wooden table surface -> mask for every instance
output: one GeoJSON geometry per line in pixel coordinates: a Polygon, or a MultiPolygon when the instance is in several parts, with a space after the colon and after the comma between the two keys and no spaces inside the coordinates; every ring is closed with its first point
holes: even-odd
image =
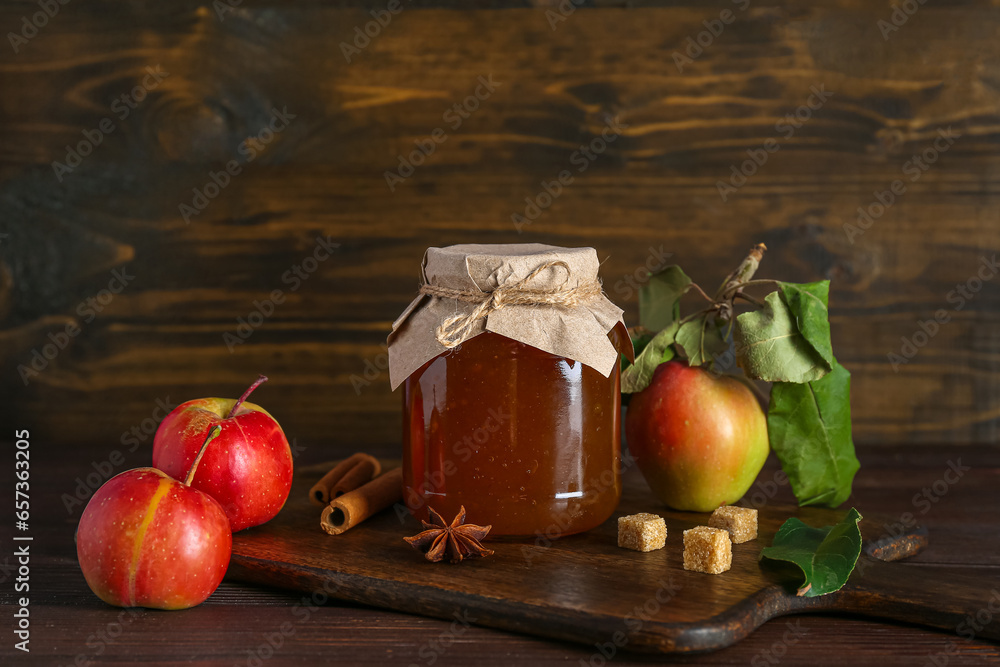
{"type": "MultiPolygon", "coordinates": [[[[69,451],[36,441],[32,445],[32,489],[30,600],[31,627],[30,656],[15,650],[9,631],[0,648],[0,663],[57,665],[141,662],[155,665],[193,661],[222,665],[272,665],[304,662],[329,664],[446,666],[532,664],[603,665],[605,660],[595,647],[573,645],[359,606],[334,603],[317,605],[307,596],[225,582],[205,604],[187,611],[122,610],[105,605],[90,592],[77,566],[73,534],[83,506],[65,506],[78,482],[107,459],[107,447],[79,448],[69,451]]],[[[1000,588],[1000,483],[1000,447],[890,446],[861,450],[862,466],[851,503],[864,511],[900,518],[909,511],[930,528],[930,548],[903,565],[919,577],[923,566],[945,564],[960,572],[981,574],[985,592],[1000,588]],[[963,473],[953,486],[945,481],[945,472],[956,467],[963,473]]],[[[671,659],[677,663],[707,665],[927,665],[977,665],[1000,662],[1000,646],[954,634],[851,617],[817,615],[784,618],[766,624],[741,644],[715,653],[671,659]]],[[[13,600],[12,547],[0,554],[0,599],[8,611],[13,600]]],[[[343,451],[316,443],[299,457],[299,465],[337,457],[343,451]]],[[[621,654],[606,662],[617,665],[664,662],[662,657],[621,654]]],[[[141,449],[114,468],[114,472],[146,464],[141,449]]],[[[2,480],[4,498],[13,496],[12,475],[2,480]]],[[[12,519],[0,531],[0,540],[9,545],[12,519]]],[[[770,479],[775,469],[770,461],[758,481],[770,479]]],[[[790,499],[788,488],[778,488],[775,498],[790,499]]]]}

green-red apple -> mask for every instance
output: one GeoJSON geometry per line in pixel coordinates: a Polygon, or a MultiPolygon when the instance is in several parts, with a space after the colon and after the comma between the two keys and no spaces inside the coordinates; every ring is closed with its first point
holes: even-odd
{"type": "Polygon", "coordinates": [[[223,578],[231,556],[232,534],[224,510],[213,498],[154,468],[140,468],[124,472],[110,479],[91,498],[81,518],[77,534],[78,560],[88,585],[96,595],[109,604],[125,607],[137,606],[164,609],[183,609],[199,604],[215,591],[223,578]]]}
{"type": "Polygon", "coordinates": [[[766,418],[753,392],[737,379],[726,375],[714,376],[702,367],[690,367],[685,362],[672,360],[657,367],[649,386],[631,397],[626,418],[626,437],[629,450],[654,493],[673,509],[705,512],[736,502],[745,494],[762,468],[769,451],[766,418]]]}
{"type": "Polygon", "coordinates": [[[176,478],[180,477],[189,469],[209,431],[216,425],[223,426],[222,433],[206,452],[191,485],[210,495],[221,504],[227,515],[233,532],[261,524],[273,518],[283,506],[290,491],[293,472],[292,454],[287,440],[277,421],[263,408],[245,400],[254,389],[268,378],[262,376],[238,399],[205,398],[188,401],[175,408],[161,423],[154,437],[153,466],[176,478]]]}

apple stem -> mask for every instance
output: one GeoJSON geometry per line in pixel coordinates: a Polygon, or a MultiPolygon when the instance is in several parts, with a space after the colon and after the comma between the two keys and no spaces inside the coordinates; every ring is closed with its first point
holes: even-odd
{"type": "Polygon", "coordinates": [[[216,438],[220,434],[222,429],[220,425],[217,425],[212,428],[202,446],[191,466],[186,477],[182,483],[189,487],[191,483],[201,460],[210,442],[216,438]]]}
{"type": "Polygon", "coordinates": [[[260,375],[256,381],[250,386],[236,402],[227,417],[227,419],[234,416],[243,403],[256,388],[268,380],[267,376],[260,375]]]}

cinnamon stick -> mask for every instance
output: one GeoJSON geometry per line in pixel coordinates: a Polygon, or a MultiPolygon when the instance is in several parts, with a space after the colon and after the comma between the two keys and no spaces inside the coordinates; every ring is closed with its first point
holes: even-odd
{"type": "Polygon", "coordinates": [[[321,528],[330,535],[338,535],[357,525],[376,513],[402,500],[402,468],[396,468],[372,480],[363,486],[334,499],[323,511],[321,517],[321,528]]]}
{"type": "Polygon", "coordinates": [[[368,477],[364,478],[364,468],[351,479],[352,487],[342,487],[342,493],[359,487],[379,473],[381,467],[376,459],[360,451],[342,461],[328,472],[310,489],[309,496],[312,503],[318,506],[325,507],[334,497],[332,493],[335,486],[342,482],[345,477],[361,464],[368,463],[368,477]]]}
{"type": "Polygon", "coordinates": [[[337,482],[333,485],[329,492],[330,501],[362,486],[381,474],[382,470],[380,462],[370,455],[362,454],[362,458],[337,482]]]}

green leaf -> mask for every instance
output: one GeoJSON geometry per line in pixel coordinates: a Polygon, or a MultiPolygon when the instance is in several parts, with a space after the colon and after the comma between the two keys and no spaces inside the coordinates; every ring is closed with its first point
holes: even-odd
{"type": "Polygon", "coordinates": [[[676,355],[673,345],[668,345],[663,351],[660,359],[660,363],[664,363],[669,361],[673,359],[676,355]]]}
{"type": "Polygon", "coordinates": [[[713,314],[707,314],[686,322],[680,326],[676,335],[676,343],[681,349],[687,358],[690,365],[695,366],[711,363],[715,357],[724,353],[728,350],[728,344],[713,314]]]}
{"type": "Polygon", "coordinates": [[[851,433],[850,390],[850,373],[835,360],[833,370],[823,378],[804,384],[778,382],[772,385],[767,421],[770,446],[779,459],[800,505],[823,505],[836,508],[850,497],[854,475],[859,468],[851,433]]]}
{"type": "Polygon", "coordinates": [[[779,283],[783,298],[793,316],[797,328],[806,340],[831,368],[835,361],[832,349],[828,311],[829,280],[805,284],[779,283]]]}
{"type": "Polygon", "coordinates": [[[675,322],[652,338],[639,355],[635,358],[635,362],[624,371],[621,379],[622,393],[634,393],[640,391],[649,385],[656,367],[663,361],[670,358],[664,358],[669,346],[673,343],[679,325],[675,322]]]}
{"type": "Polygon", "coordinates": [[[830,366],[798,330],[793,315],[778,290],[766,296],[763,309],[742,313],[736,319],[734,330],[735,352],[738,364],[749,377],[772,382],[790,382],[801,383],[819,379],[829,372],[830,366]]]}
{"type": "MultiPolygon", "coordinates": [[[[639,355],[654,336],[654,332],[649,331],[641,327],[630,327],[628,332],[633,348],[633,358],[639,355]]],[[[624,353],[620,353],[620,368],[623,373],[632,363],[624,353]]]]}
{"type": "Polygon", "coordinates": [[[651,275],[649,281],[639,289],[639,317],[640,325],[653,331],[661,331],[679,318],[679,299],[690,287],[692,281],[679,266],[673,265],[667,267],[662,271],[651,275]]]}
{"type": "Polygon", "coordinates": [[[634,355],[638,356],[646,346],[654,338],[655,332],[639,328],[634,328],[629,330],[631,340],[633,347],[634,355]]]}
{"type": "Polygon", "coordinates": [[[862,517],[855,508],[851,508],[837,525],[814,529],[795,517],[786,520],[775,536],[772,546],[763,548],[760,557],[789,562],[799,567],[805,575],[805,580],[796,594],[800,596],[814,597],[834,592],[842,588],[847,581],[856,564],[861,551],[862,539],[858,523],[862,517]]]}

